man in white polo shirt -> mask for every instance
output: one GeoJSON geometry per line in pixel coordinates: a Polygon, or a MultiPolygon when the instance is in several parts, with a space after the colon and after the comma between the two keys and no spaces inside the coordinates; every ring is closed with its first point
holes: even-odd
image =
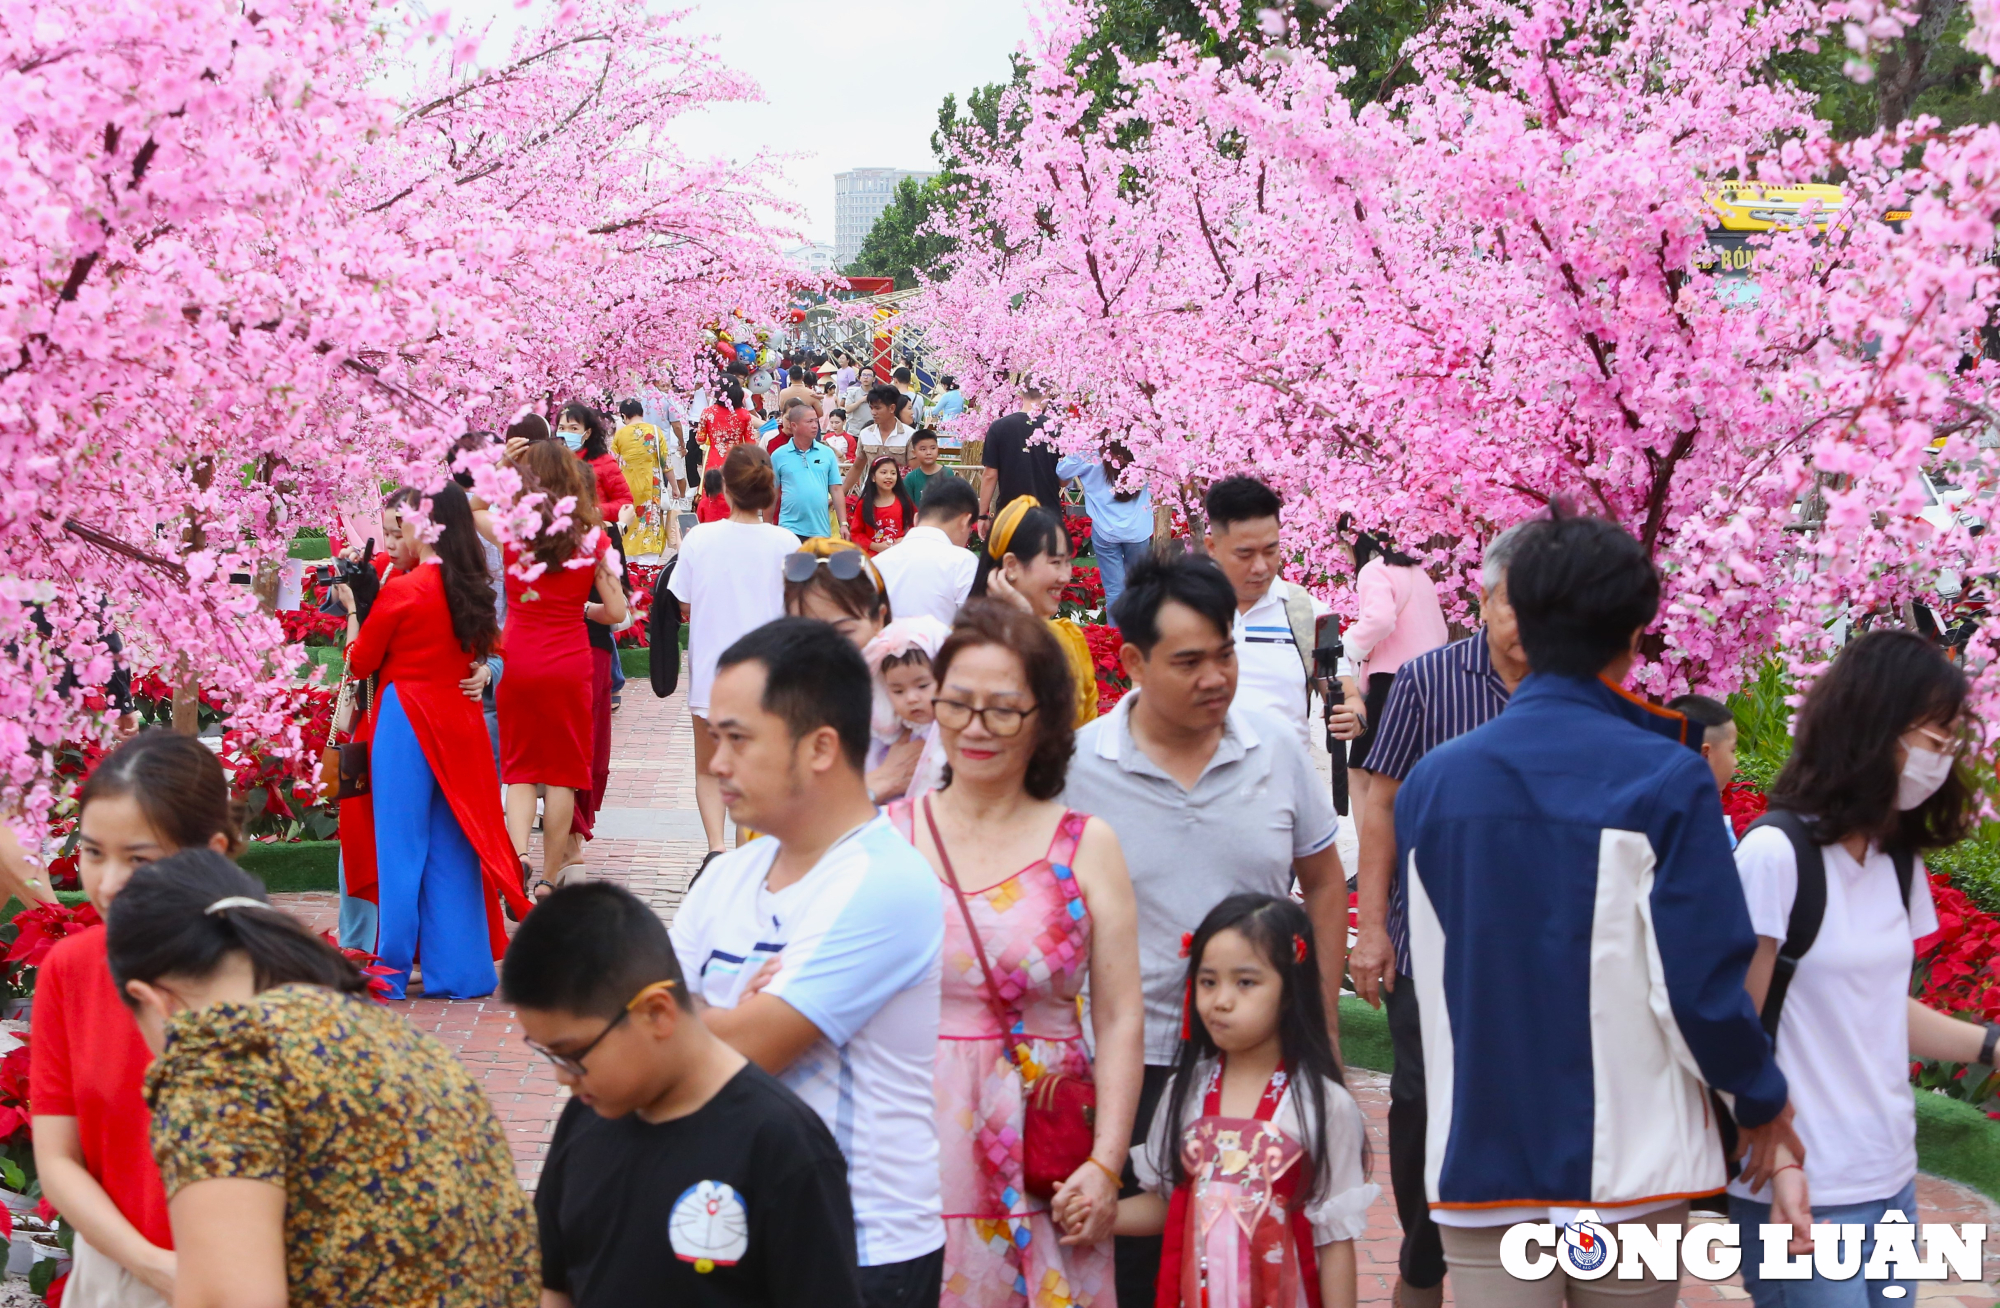
{"type": "MultiPolygon", "coordinates": [[[[1179,1046],[1187,977],[1180,940],[1219,900],[1241,891],[1286,896],[1295,876],[1316,931],[1324,987],[1336,997],[1345,963],[1346,881],[1334,843],[1338,823],[1326,785],[1286,726],[1265,711],[1246,706],[1239,692],[1237,647],[1230,631],[1236,602],[1228,579],[1206,558],[1184,555],[1136,562],[1112,615],[1126,642],[1120,657],[1135,686],[1112,711],[1078,730],[1063,801],[1101,818],[1116,832],[1130,872],[1137,907],[1145,1024],[1145,1070],[1133,1140],[1143,1142],[1179,1046]]],[[[1157,1277],[1162,1245],[1158,1237],[1119,1237],[1116,1249],[1118,1302],[1145,1304],[1157,1277]]]]}
{"type": "Polygon", "coordinates": [[[1238,607],[1233,627],[1239,666],[1237,704],[1268,713],[1289,725],[1307,750],[1313,749],[1309,679],[1317,621],[1331,610],[1302,587],[1280,579],[1280,498],[1266,483],[1245,474],[1214,482],[1203,501],[1208,523],[1205,545],[1231,583],[1238,607]]]}
{"type": "Polygon", "coordinates": [[[830,625],[802,618],[780,618],[748,633],[720,656],[708,721],[717,743],[711,766],[732,818],[767,835],[715,859],[678,909],[670,934],[680,964],[710,1030],[781,1081],[824,1119],[848,1163],[863,1303],[871,1308],[937,1303],[940,1293],[944,1244],[932,1082],[939,1025],[943,910],[938,884],[927,863],[870,802],[862,770],[869,742],[870,678],[858,651],[830,625]]]}
{"type": "Polygon", "coordinates": [[[966,481],[953,477],[932,480],[918,508],[917,525],[898,543],[875,557],[876,566],[883,578],[895,619],[929,615],[949,625],[968,595],[977,571],[977,557],[967,549],[978,507],[977,495],[966,481]]]}

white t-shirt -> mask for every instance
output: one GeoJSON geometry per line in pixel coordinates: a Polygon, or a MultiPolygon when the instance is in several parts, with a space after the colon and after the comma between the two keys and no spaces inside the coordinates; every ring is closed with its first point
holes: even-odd
{"type": "MultiPolygon", "coordinates": [[[[1247,612],[1237,612],[1233,627],[1238,663],[1238,684],[1233,706],[1262,712],[1289,724],[1310,753],[1315,747],[1306,675],[1283,602],[1283,583],[1275,580],[1263,598],[1247,612]]],[[[1315,617],[1323,616],[1331,610],[1315,597],[1311,598],[1315,617]]],[[[1303,651],[1306,662],[1311,662],[1312,650],[1303,651]]]]}
{"type": "Polygon", "coordinates": [[[805,877],[774,894],[764,884],[780,847],[776,838],[764,837],[716,858],[679,908],[669,934],[690,989],[710,1007],[734,1008],[743,987],[774,954],[782,967],[764,991],[799,1010],[823,1035],[778,1078],[824,1119],[847,1160],[860,1266],[877,1266],[922,1257],[944,1244],[933,1082],[939,1027],[943,909],[938,883],[926,860],[879,814],[835,843],[805,877]]]}
{"type": "Polygon", "coordinates": [[[884,581],[893,615],[900,620],[922,615],[932,616],[949,625],[969,594],[978,567],[977,557],[968,549],[955,545],[940,527],[920,525],[911,529],[903,540],[876,556],[875,563],[884,581]]]}
{"type": "MultiPolygon", "coordinates": [[[[1804,1169],[1815,1206],[1854,1204],[1894,1196],[1917,1171],[1913,1091],[1910,1082],[1907,1007],[1916,940],[1937,931],[1938,922],[1921,859],[1914,868],[1909,908],[1904,908],[1890,855],[1875,848],[1861,864],[1838,844],[1822,847],[1827,886],[1825,915],[1813,945],[1800,961],[1788,989],[1776,1041],[1776,1059],[1788,1082],[1796,1128],[1807,1150],[1804,1169]]],[[[1735,854],[1753,928],[1758,936],[1784,941],[1797,888],[1796,856],[1785,834],[1769,827],[1747,833],[1735,854]]],[[[1769,1193],[1753,1195],[1738,1181],[1729,1185],[1730,1194],[1766,1199],[1769,1193]]]]}
{"type": "Polygon", "coordinates": [[[779,526],[721,520],[697,525],[684,535],[669,588],[673,595],[690,606],[688,707],[691,713],[706,717],[720,654],[747,632],[783,615],[783,558],[799,548],[799,538],[779,526]]]}

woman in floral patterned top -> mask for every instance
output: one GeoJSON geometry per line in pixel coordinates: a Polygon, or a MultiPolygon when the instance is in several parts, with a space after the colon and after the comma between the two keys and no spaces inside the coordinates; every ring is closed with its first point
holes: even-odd
{"type": "Polygon", "coordinates": [[[138,870],[113,906],[107,929],[110,970],[156,1057],[146,1078],[154,1150],[165,1184],[178,1257],[177,1302],[201,1304],[420,1305],[438,1308],[530,1308],[538,1302],[534,1232],[506,1142],[478,1085],[440,1042],[369,999],[366,981],[353,965],[266,901],[261,884],[220,855],[206,849],[184,851],[138,870]]]}

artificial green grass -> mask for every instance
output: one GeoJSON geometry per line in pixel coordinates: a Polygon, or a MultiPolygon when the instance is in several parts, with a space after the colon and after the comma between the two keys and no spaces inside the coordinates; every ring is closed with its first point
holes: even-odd
{"type": "Polygon", "coordinates": [[[1387,1073],[1393,1069],[1393,1055],[1385,1011],[1371,1007],[1358,998],[1349,996],[1340,999],[1338,1017],[1343,1059],[1347,1066],[1387,1073]]]}
{"type": "Polygon", "coordinates": [[[1916,1094],[1917,1143],[1921,1170],[1969,1185],[1990,1197],[2000,1198],[2000,1123],[1989,1119],[1983,1111],[1964,1101],[1920,1090],[1916,1094]]]}
{"type": "Polygon", "coordinates": [[[291,558],[309,561],[325,560],[331,557],[329,541],[322,536],[315,538],[296,538],[288,543],[288,554],[291,558]]]}
{"type": "Polygon", "coordinates": [[[239,865],[263,881],[268,891],[275,893],[304,892],[332,892],[338,890],[338,868],[339,841],[252,842],[237,860],[239,865]]]}

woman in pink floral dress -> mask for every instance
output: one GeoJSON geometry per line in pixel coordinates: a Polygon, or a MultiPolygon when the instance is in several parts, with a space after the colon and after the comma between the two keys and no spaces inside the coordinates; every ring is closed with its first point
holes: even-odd
{"type": "Polygon", "coordinates": [[[888,815],[937,870],[945,892],[943,1003],[935,1082],[946,1237],[942,1308],[1102,1308],[1115,1302],[1110,1229],[1142,1076],[1142,1013],[1133,894],[1116,837],[1102,821],[1057,804],[1074,739],[1067,659],[1041,622],[1009,607],[976,600],[962,611],[934,663],[938,728],[950,766],[946,786],[921,801],[892,803],[888,815]],[[1051,1072],[1095,1081],[1097,1100],[1091,1153],[1057,1189],[1088,1201],[1084,1225],[1066,1232],[1051,1218],[1051,1200],[1026,1193],[1022,1137],[1027,1087],[1051,1072]],[[1096,1066],[1085,1049],[1076,999],[1088,980],[1096,1066]],[[988,966],[999,990],[997,1005],[986,979],[988,966]]]}

